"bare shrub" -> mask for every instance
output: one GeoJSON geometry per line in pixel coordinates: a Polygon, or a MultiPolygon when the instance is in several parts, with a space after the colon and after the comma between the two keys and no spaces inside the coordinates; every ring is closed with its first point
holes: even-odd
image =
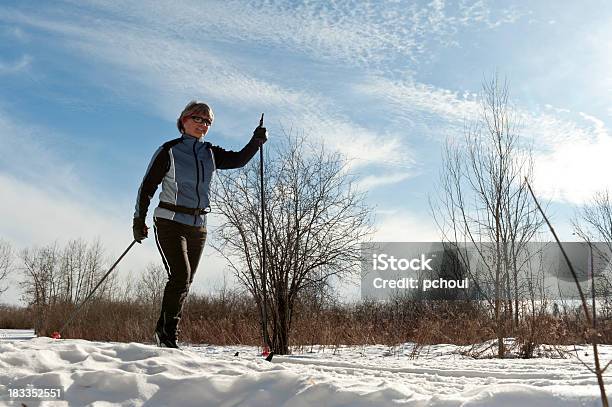
{"type": "Polygon", "coordinates": [[[365,203],[365,194],[354,187],[353,178],[347,174],[347,161],[338,154],[328,152],[323,146],[309,145],[306,138],[287,135],[267,157],[264,188],[266,202],[264,221],[262,217],[260,174],[256,161],[230,174],[220,174],[214,200],[223,219],[219,229],[219,243],[215,248],[226,259],[240,282],[250,293],[259,307],[263,338],[275,353],[284,354],[289,351],[289,335],[292,326],[295,304],[301,292],[309,287],[325,285],[332,278],[344,278],[357,273],[360,257],[360,244],[371,232],[371,210],[365,203]],[[266,237],[262,240],[262,223],[265,223],[266,237]],[[263,260],[267,256],[267,260],[264,274],[263,260]],[[271,311],[265,318],[265,310],[271,311]]]}
{"type": "Polygon", "coordinates": [[[8,286],[1,286],[2,282],[8,278],[12,270],[12,266],[14,261],[14,257],[13,250],[11,244],[7,241],[0,239],[0,294],[4,293],[8,288],[8,286]]]}
{"type": "Polygon", "coordinates": [[[149,308],[157,308],[160,306],[163,296],[165,286],[168,279],[167,271],[165,269],[162,265],[154,263],[149,263],[137,282],[135,290],[137,299],[149,308]]]}

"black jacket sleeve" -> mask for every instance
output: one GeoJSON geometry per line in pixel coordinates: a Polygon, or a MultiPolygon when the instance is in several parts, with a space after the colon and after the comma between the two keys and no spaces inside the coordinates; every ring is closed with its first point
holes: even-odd
{"type": "Polygon", "coordinates": [[[260,145],[253,138],[238,152],[232,151],[228,151],[218,146],[213,145],[211,148],[214,155],[215,165],[217,169],[233,169],[242,167],[247,164],[257,151],[260,145]]]}
{"type": "Polygon", "coordinates": [[[135,209],[134,218],[146,219],[147,212],[150,202],[154,195],[159,185],[162,181],[170,166],[170,161],[168,149],[162,146],[154,154],[148,167],[138,192],[135,209]]]}

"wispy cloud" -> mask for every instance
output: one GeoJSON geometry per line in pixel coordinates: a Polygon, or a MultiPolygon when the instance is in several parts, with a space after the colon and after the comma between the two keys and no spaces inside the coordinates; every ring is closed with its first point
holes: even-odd
{"type": "Polygon", "coordinates": [[[371,190],[378,187],[396,184],[410,178],[413,175],[410,173],[400,172],[391,173],[380,175],[375,175],[367,176],[361,179],[358,184],[358,188],[364,190],[371,190]]]}
{"type": "MultiPolygon", "coordinates": [[[[489,28],[515,21],[519,15],[516,10],[503,10],[499,16],[492,17],[487,2],[462,3],[458,14],[450,15],[444,3],[435,0],[425,7],[407,7],[403,4],[382,9],[374,4],[365,2],[349,9],[342,2],[313,5],[270,2],[265,5],[253,2],[212,2],[204,9],[199,4],[188,2],[177,8],[165,2],[155,2],[145,8],[135,5],[119,6],[112,2],[94,1],[89,6],[111,13],[113,19],[96,18],[82,25],[62,21],[27,18],[28,23],[56,31],[68,37],[68,43],[88,56],[121,68],[121,72],[133,72],[127,78],[166,96],[154,106],[166,117],[172,119],[188,94],[201,94],[210,99],[233,105],[239,112],[254,109],[273,111],[281,124],[289,124],[313,134],[360,165],[384,162],[391,157],[412,166],[414,161],[404,146],[405,138],[403,134],[386,134],[358,125],[335,107],[335,101],[316,91],[283,86],[262,77],[234,62],[233,56],[222,52],[211,44],[226,41],[251,43],[257,39],[269,46],[284,48],[322,60],[352,61],[374,70],[390,55],[410,57],[424,52],[428,36],[442,42],[451,40],[461,26],[480,23],[489,28]],[[201,31],[208,41],[192,42],[193,33],[201,31]],[[122,21],[136,18],[143,23],[135,28],[122,21]],[[318,125],[312,128],[313,117],[318,125]]],[[[372,75],[366,80],[353,84],[354,92],[384,101],[396,115],[393,120],[430,126],[433,122],[443,138],[462,129],[464,121],[475,118],[480,109],[474,93],[458,93],[410,80],[392,80],[380,75],[372,75]]],[[[523,126],[522,133],[533,140],[538,155],[556,163],[554,155],[563,156],[557,145],[583,140],[593,140],[592,127],[560,117],[560,112],[530,112],[519,109],[518,114],[523,126]]],[[[553,169],[538,159],[540,179],[548,185],[555,180],[543,174],[553,169]]],[[[567,190],[572,189],[576,181],[566,178],[567,190]]],[[[222,124],[221,131],[232,135],[233,129],[222,124]]],[[[393,179],[392,173],[385,178],[393,179]]]]}
{"type": "Polygon", "coordinates": [[[377,230],[373,240],[384,242],[407,242],[430,241],[440,241],[441,237],[433,219],[431,219],[427,216],[423,217],[402,209],[389,209],[391,210],[380,211],[377,213],[378,217],[376,225],[377,230]]]}
{"type": "MultiPolygon", "coordinates": [[[[559,108],[548,105],[545,110],[531,111],[519,106],[514,107],[520,135],[534,147],[536,184],[539,193],[551,199],[565,202],[582,203],[588,200],[595,191],[612,186],[608,175],[612,170],[612,162],[606,158],[612,146],[612,139],[604,121],[584,113],[576,113],[564,108],[559,108]]],[[[481,109],[476,94],[463,94],[409,81],[394,81],[377,77],[356,86],[356,91],[366,94],[385,104],[397,114],[405,123],[414,125],[415,121],[426,124],[433,123],[439,128],[438,135],[440,142],[453,133],[456,136],[462,134],[464,123],[477,119],[481,109]]]]}
{"type": "Polygon", "coordinates": [[[26,70],[30,67],[32,61],[32,57],[28,55],[23,55],[18,59],[14,61],[0,61],[0,75],[3,75],[20,73],[26,70]]]}
{"type": "Polygon", "coordinates": [[[582,113],[583,118],[593,126],[589,129],[577,129],[576,133],[566,134],[561,134],[557,142],[549,145],[549,150],[537,152],[535,156],[535,183],[538,189],[538,193],[550,199],[575,204],[582,204],[588,202],[596,192],[606,189],[612,190],[612,182],[609,175],[612,171],[612,163],[609,158],[609,153],[612,149],[612,136],[602,121],[594,117],[582,113]]]}
{"type": "Polygon", "coordinates": [[[0,167],[0,188],[3,198],[0,204],[0,211],[5,214],[2,226],[2,233],[7,235],[21,245],[32,243],[43,243],[64,238],[70,239],[81,236],[89,238],[98,235],[114,235],[122,215],[118,205],[110,198],[104,199],[105,194],[97,192],[95,185],[87,185],[80,176],[71,159],[67,158],[68,151],[60,152],[52,148],[53,140],[60,140],[53,130],[15,120],[3,112],[0,112],[0,154],[3,158],[0,167]]]}
{"type": "MultiPolygon", "coordinates": [[[[466,1],[453,8],[441,1],[419,4],[399,1],[382,6],[377,2],[347,2],[297,3],[282,1],[209,1],[204,8],[200,2],[185,1],[178,5],[160,1],[149,1],[146,8],[136,3],[118,3],[111,1],[94,0],[83,2],[66,1],[74,7],[26,13],[6,7],[0,18],[12,24],[21,24],[61,36],[58,45],[73,52],[78,49],[78,58],[100,61],[121,73],[104,84],[113,88],[124,104],[135,104],[134,92],[138,93],[165,117],[171,121],[188,98],[202,95],[206,100],[230,106],[241,116],[254,109],[273,113],[277,123],[307,130],[347,156],[355,166],[382,162],[392,155],[406,167],[414,163],[403,143],[404,135],[356,124],[336,106],[338,102],[311,87],[307,90],[281,84],[265,73],[250,68],[241,56],[249,47],[281,50],[284,54],[360,66],[365,70],[386,71],[390,60],[424,61],[427,48],[433,43],[449,43],[460,28],[473,25],[488,27],[513,20],[518,13],[503,10],[493,17],[486,1],[466,1]],[[314,117],[319,125],[310,131],[314,117]]],[[[226,124],[220,120],[219,130],[226,135],[239,134],[245,123],[226,124]]],[[[413,106],[436,95],[425,85],[414,84],[423,97],[413,99],[413,106]]]]}
{"type": "Polygon", "coordinates": [[[41,127],[35,124],[29,124],[17,121],[4,112],[0,110],[0,154],[3,158],[0,164],[0,170],[9,172],[19,179],[29,181],[43,189],[48,185],[53,185],[68,195],[79,189],[80,182],[69,161],[54,153],[52,142],[54,131],[49,129],[41,127]],[[40,137],[44,134],[48,137],[40,137]]]}
{"type": "MultiPolygon", "coordinates": [[[[231,106],[236,112],[259,111],[273,112],[276,122],[302,129],[325,141],[329,145],[348,156],[355,165],[366,165],[381,160],[395,152],[408,150],[401,147],[401,136],[392,134],[386,135],[354,123],[335,107],[335,102],[315,90],[308,91],[284,87],[253,75],[208,47],[206,42],[190,42],[187,51],[185,41],[180,36],[168,37],[160,36],[157,29],[135,28],[112,21],[99,19],[77,23],[34,16],[25,16],[15,11],[9,14],[9,19],[61,35],[63,46],[80,52],[83,59],[98,60],[119,69],[124,74],[113,81],[114,90],[128,103],[141,102],[142,97],[134,98],[134,92],[153,95],[146,98],[161,115],[169,120],[174,120],[177,112],[192,95],[203,95],[206,100],[231,106]],[[313,128],[313,118],[317,119],[317,126],[313,128]],[[137,83],[142,89],[134,90],[137,83]]],[[[218,120],[220,131],[226,134],[239,134],[236,125],[226,125],[223,120],[218,120]]]]}
{"type": "Polygon", "coordinates": [[[417,3],[410,1],[386,2],[383,7],[378,1],[345,2],[341,1],[311,2],[267,1],[207,1],[205,7],[198,1],[184,1],[179,6],[162,1],[150,1],[145,8],[137,3],[121,3],[94,0],[77,4],[87,4],[95,10],[109,12],[124,19],[133,19],[142,23],[154,25],[159,32],[169,32],[188,38],[195,33],[204,33],[207,41],[240,42],[252,44],[261,44],[307,55],[321,60],[337,60],[384,69],[383,63],[399,57],[408,58],[415,62],[417,55],[422,61],[427,49],[427,44],[452,42],[453,37],[461,27],[476,25],[488,28],[515,21],[521,15],[515,8],[503,8],[493,16],[488,1],[462,1],[457,5],[451,5],[439,0],[417,3]]]}
{"type": "Polygon", "coordinates": [[[15,39],[22,42],[27,42],[29,39],[29,37],[25,31],[19,27],[13,26],[12,27],[8,26],[0,29],[0,33],[1,35],[9,37],[14,40],[15,39]]]}
{"type": "Polygon", "coordinates": [[[476,93],[459,93],[410,80],[393,80],[378,76],[373,76],[367,80],[354,85],[355,92],[367,95],[387,104],[391,111],[408,123],[418,120],[439,119],[453,125],[462,124],[465,120],[469,120],[477,115],[480,109],[476,93]]]}

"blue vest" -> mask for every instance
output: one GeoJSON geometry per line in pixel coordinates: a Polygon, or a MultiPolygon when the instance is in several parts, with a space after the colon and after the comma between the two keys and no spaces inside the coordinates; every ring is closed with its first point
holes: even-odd
{"type": "MultiPolygon", "coordinates": [[[[181,141],[170,146],[165,145],[160,147],[153,158],[152,163],[156,155],[162,153],[165,147],[169,156],[169,168],[162,181],[162,189],[159,196],[160,200],[169,203],[190,208],[198,208],[210,211],[210,185],[216,168],[213,154],[210,143],[187,135],[182,135],[181,141]]],[[[206,226],[206,214],[192,215],[176,212],[156,206],[153,216],[167,219],[193,226],[206,226]]]]}

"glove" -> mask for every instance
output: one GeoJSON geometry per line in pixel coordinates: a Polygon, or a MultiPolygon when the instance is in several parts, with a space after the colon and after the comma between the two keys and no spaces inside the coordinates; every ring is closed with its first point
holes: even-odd
{"type": "Polygon", "coordinates": [[[267,140],[267,129],[264,127],[258,126],[254,131],[253,135],[253,139],[257,142],[259,146],[263,145],[267,140]]]}
{"type": "Polygon", "coordinates": [[[148,228],[145,223],[144,219],[138,218],[134,218],[133,221],[133,232],[134,240],[135,240],[139,243],[141,243],[144,239],[148,237],[148,228]]]}

